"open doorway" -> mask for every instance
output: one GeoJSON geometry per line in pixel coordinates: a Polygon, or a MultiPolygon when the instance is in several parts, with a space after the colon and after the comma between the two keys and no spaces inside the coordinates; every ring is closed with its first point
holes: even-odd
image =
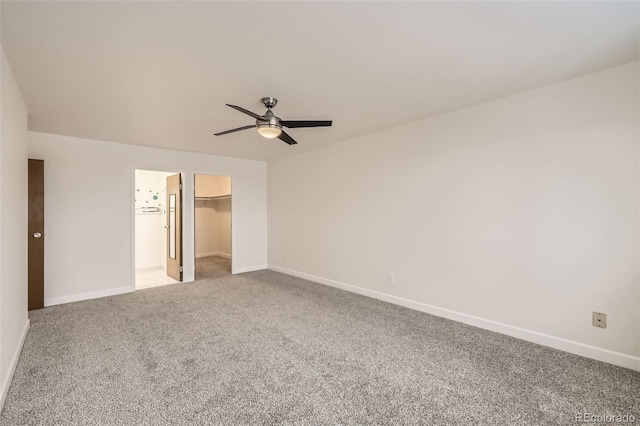
{"type": "Polygon", "coordinates": [[[168,197],[167,185],[177,180],[178,189],[180,185],[180,175],[171,172],[144,170],[135,170],[135,286],[136,290],[181,282],[181,256],[176,256],[177,248],[181,247],[180,221],[180,210],[181,201],[179,195],[170,194],[173,198],[168,197]],[[178,262],[178,271],[173,278],[168,274],[174,265],[170,264],[168,269],[168,262],[173,263],[178,262]]]}
{"type": "Polygon", "coordinates": [[[232,268],[232,258],[231,187],[231,177],[196,174],[194,178],[195,196],[194,204],[195,240],[195,264],[196,268],[195,275],[196,280],[208,278],[215,278],[231,274],[232,268]]]}

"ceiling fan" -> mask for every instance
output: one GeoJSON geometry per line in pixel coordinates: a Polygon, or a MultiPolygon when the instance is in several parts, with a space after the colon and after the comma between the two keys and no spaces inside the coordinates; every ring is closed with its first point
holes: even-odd
{"type": "Polygon", "coordinates": [[[255,125],[249,125],[217,133],[214,135],[218,136],[252,128],[257,128],[259,134],[266,138],[278,138],[286,143],[290,145],[297,144],[295,140],[282,129],[283,126],[289,128],[314,127],[332,126],[332,120],[317,120],[313,121],[307,120],[284,120],[274,115],[271,109],[277,105],[277,99],[272,97],[265,97],[260,100],[267,109],[267,112],[261,116],[236,105],[225,104],[228,106],[246,114],[256,119],[255,125]]]}

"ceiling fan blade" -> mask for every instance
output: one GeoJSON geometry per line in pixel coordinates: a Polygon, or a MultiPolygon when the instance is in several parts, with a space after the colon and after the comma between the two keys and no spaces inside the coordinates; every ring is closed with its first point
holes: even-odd
{"type": "Polygon", "coordinates": [[[313,121],[307,120],[282,120],[281,123],[284,126],[288,128],[312,127],[323,127],[332,125],[332,120],[323,120],[325,121],[317,120],[313,121]]]}
{"type": "Polygon", "coordinates": [[[213,134],[216,136],[220,136],[230,133],[257,127],[254,125],[249,125],[245,126],[229,130],[213,134]]]}
{"type": "Polygon", "coordinates": [[[283,130],[280,135],[281,136],[278,136],[279,139],[290,145],[297,144],[297,142],[290,136],[285,132],[283,130]]]}
{"type": "Polygon", "coordinates": [[[258,120],[266,121],[263,117],[256,114],[241,107],[234,105],[228,104],[224,104],[226,105],[237,110],[246,114],[258,120]]]}

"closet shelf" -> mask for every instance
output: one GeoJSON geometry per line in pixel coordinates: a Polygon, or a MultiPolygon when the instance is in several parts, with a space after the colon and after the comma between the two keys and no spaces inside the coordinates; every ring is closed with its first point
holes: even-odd
{"type": "Polygon", "coordinates": [[[226,195],[212,196],[205,197],[201,196],[196,196],[195,199],[197,201],[203,201],[218,200],[227,199],[231,198],[231,194],[224,194],[226,195]]]}

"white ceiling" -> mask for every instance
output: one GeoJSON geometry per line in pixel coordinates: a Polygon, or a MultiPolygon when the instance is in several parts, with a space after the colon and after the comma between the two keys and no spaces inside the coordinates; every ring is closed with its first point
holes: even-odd
{"type": "Polygon", "coordinates": [[[639,6],[638,2],[146,2],[1,2],[1,39],[30,112],[29,129],[35,131],[260,160],[266,160],[301,152],[437,114],[557,82],[639,59],[639,6]],[[285,119],[334,119],[334,127],[287,130],[300,144],[291,147],[278,140],[262,139],[253,129],[216,138],[212,133],[254,123],[253,119],[223,105],[230,102],[261,114],[265,112],[258,99],[272,95],[280,100],[273,112],[285,119]]]}

